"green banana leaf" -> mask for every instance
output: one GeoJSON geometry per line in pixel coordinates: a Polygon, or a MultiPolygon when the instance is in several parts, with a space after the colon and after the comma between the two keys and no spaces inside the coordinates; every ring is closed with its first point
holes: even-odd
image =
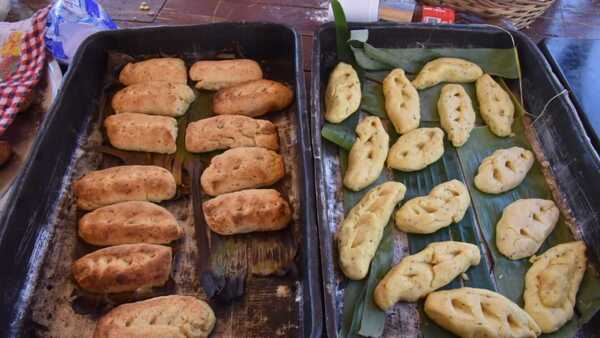
{"type": "Polygon", "coordinates": [[[363,49],[357,47],[358,43],[354,42],[353,52],[357,63],[360,67],[366,70],[382,70],[396,68],[401,68],[408,73],[415,74],[428,62],[434,59],[442,57],[452,57],[465,59],[477,64],[487,73],[493,75],[516,80],[519,76],[519,68],[516,56],[516,51],[512,48],[501,49],[481,48],[399,48],[395,49],[385,48],[376,48],[367,43],[363,43],[363,49]]]}

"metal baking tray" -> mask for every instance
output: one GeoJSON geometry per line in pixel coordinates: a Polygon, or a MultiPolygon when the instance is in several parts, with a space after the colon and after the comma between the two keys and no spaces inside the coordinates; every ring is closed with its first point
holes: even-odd
{"type": "MultiPolygon", "coordinates": [[[[265,116],[279,126],[281,150],[285,160],[287,172],[283,182],[275,186],[289,199],[294,211],[294,219],[286,230],[267,234],[235,236],[225,239],[211,234],[211,248],[229,246],[230,257],[222,261],[223,270],[232,269],[245,275],[245,295],[230,302],[209,301],[218,316],[214,336],[239,337],[262,337],[273,334],[284,337],[320,337],[322,330],[322,306],[314,199],[313,170],[302,58],[299,35],[289,26],[267,23],[218,23],[205,25],[130,29],[97,33],[84,41],[72,63],[59,96],[43,125],[29,161],[15,186],[15,191],[0,220],[0,255],[4,260],[0,267],[0,332],[2,337],[91,337],[97,318],[119,302],[118,298],[90,300],[78,293],[69,273],[72,261],[93,249],[76,238],[77,217],[82,214],[75,209],[70,182],[90,170],[105,166],[110,156],[99,152],[97,146],[103,142],[101,126],[103,112],[110,107],[110,90],[114,90],[115,64],[114,55],[126,55],[135,59],[163,56],[183,57],[189,67],[196,59],[221,57],[244,57],[259,60],[267,78],[287,83],[294,89],[295,101],[287,110],[265,116]],[[276,274],[265,276],[264,260],[277,262],[285,260],[287,264],[276,274]]],[[[175,255],[171,280],[158,294],[184,294],[201,295],[203,290],[198,267],[202,250],[196,241],[192,200],[190,196],[180,193],[177,199],[162,204],[175,214],[185,230],[187,236],[173,244],[175,255]]]]}
{"type": "MultiPolygon", "coordinates": [[[[342,321],[343,295],[346,282],[337,264],[337,251],[334,238],[335,230],[344,213],[341,201],[342,191],[337,146],[324,140],[320,133],[323,123],[324,102],[323,95],[330,73],[337,63],[336,40],[334,24],[324,24],[317,32],[314,39],[311,111],[311,118],[320,245],[324,296],[324,308],[327,336],[331,338],[338,337],[342,321]]],[[[574,107],[568,96],[562,96],[549,105],[544,115],[537,120],[531,131],[535,138],[568,208],[576,221],[582,236],[588,246],[588,256],[597,262],[600,255],[600,229],[597,225],[600,218],[600,183],[600,158],[586,134],[574,107]]],[[[386,48],[442,47],[457,47],[510,48],[512,45],[505,32],[487,26],[406,24],[377,23],[373,24],[350,24],[350,29],[369,29],[369,43],[375,47],[386,48]]],[[[521,64],[525,107],[531,112],[541,112],[547,100],[564,89],[535,44],[521,32],[512,31],[521,64]]],[[[420,336],[419,315],[415,308],[407,309],[387,316],[384,337],[392,336],[415,337],[420,336]]],[[[594,332],[600,332],[598,313],[577,335],[583,337],[592,337],[594,332]]],[[[405,246],[399,248],[396,240],[396,251],[409,249],[405,246]]]]}

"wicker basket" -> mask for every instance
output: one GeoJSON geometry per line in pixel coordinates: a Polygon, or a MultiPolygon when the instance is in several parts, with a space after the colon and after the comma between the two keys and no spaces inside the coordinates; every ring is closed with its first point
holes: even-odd
{"type": "Polygon", "coordinates": [[[485,18],[497,18],[506,19],[510,21],[519,29],[525,28],[532,23],[535,19],[541,15],[553,4],[555,0],[515,0],[511,1],[505,0],[423,0],[423,2],[432,5],[444,5],[460,11],[471,12],[485,18]]]}

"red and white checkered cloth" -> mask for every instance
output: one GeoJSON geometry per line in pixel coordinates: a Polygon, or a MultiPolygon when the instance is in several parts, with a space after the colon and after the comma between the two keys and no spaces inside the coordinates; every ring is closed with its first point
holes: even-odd
{"type": "Polygon", "coordinates": [[[20,47],[21,52],[18,66],[14,72],[0,82],[0,135],[2,135],[10,125],[28,97],[39,81],[43,74],[46,62],[46,56],[45,43],[44,39],[46,30],[46,22],[49,8],[45,8],[36,12],[31,19],[31,29],[25,32],[22,39],[20,47]]]}

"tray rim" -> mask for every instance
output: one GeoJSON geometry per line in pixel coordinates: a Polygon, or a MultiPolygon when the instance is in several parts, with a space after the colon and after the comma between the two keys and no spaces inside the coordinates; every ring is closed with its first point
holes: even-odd
{"type": "MultiPolygon", "coordinates": [[[[299,148],[298,157],[302,163],[299,174],[306,178],[301,185],[301,199],[300,203],[304,220],[302,226],[303,238],[302,259],[305,263],[302,271],[305,277],[300,276],[299,280],[307,281],[303,285],[304,301],[299,310],[304,329],[301,333],[303,337],[321,337],[323,330],[320,267],[319,256],[314,243],[318,235],[315,209],[310,207],[312,196],[315,196],[313,180],[314,173],[310,129],[310,121],[307,105],[307,96],[304,76],[302,47],[300,35],[291,25],[264,21],[230,21],[216,23],[173,25],[160,25],[148,27],[135,27],[97,32],[87,37],[80,45],[63,80],[61,89],[51,106],[39,130],[22,170],[15,179],[13,191],[4,209],[0,211],[0,245],[6,241],[6,230],[18,209],[18,201],[26,188],[25,181],[32,175],[33,165],[39,156],[43,141],[51,128],[65,97],[65,89],[73,78],[77,67],[81,62],[86,49],[98,39],[113,35],[130,34],[141,32],[150,33],[158,31],[177,31],[181,29],[200,29],[210,26],[244,26],[249,29],[253,27],[273,27],[287,31],[292,34],[294,50],[293,68],[295,75],[295,99],[297,107],[299,148]]],[[[42,246],[34,247],[28,262],[28,274],[24,277],[23,284],[14,303],[25,302],[11,311],[11,319],[6,318],[8,337],[20,337],[26,313],[30,311],[31,299],[37,286],[37,282],[43,263],[35,264],[32,258],[46,253],[49,248],[49,238],[42,246]]],[[[55,192],[57,196],[53,200],[52,210],[55,210],[61,193],[55,192]]],[[[36,229],[38,237],[44,225],[40,224],[36,229]]],[[[63,175],[63,181],[68,178],[69,168],[63,175]]],[[[51,218],[52,214],[46,214],[44,218],[51,218]]]]}
{"type": "MultiPolygon", "coordinates": [[[[321,261],[321,272],[323,287],[323,308],[326,325],[326,336],[332,338],[340,337],[337,328],[336,303],[328,284],[328,276],[334,276],[335,259],[328,254],[336,252],[331,239],[335,237],[329,230],[325,205],[325,189],[323,185],[324,170],[322,159],[322,139],[320,131],[323,123],[320,117],[322,96],[320,90],[322,81],[327,81],[320,78],[321,51],[320,36],[326,30],[335,28],[335,23],[331,22],[321,25],[315,32],[313,39],[312,67],[310,111],[310,117],[312,132],[313,149],[315,176],[315,186],[317,206],[318,211],[317,215],[321,261]]],[[[384,22],[368,23],[348,22],[349,29],[361,29],[416,28],[425,28],[434,30],[461,31],[471,31],[478,30],[484,32],[494,32],[501,29],[495,26],[484,24],[440,24],[434,25],[423,23],[404,23],[384,22]]],[[[512,35],[515,41],[519,40],[535,53],[538,59],[548,71],[551,85],[558,93],[564,88],[552,69],[550,64],[538,46],[527,36],[522,32],[511,29],[504,29],[512,35]]],[[[575,127],[580,133],[585,141],[583,145],[593,156],[596,163],[600,163],[600,155],[595,150],[585,130],[584,125],[574,105],[569,96],[564,96],[560,99],[569,107],[568,111],[575,123],[575,127]]]]}

